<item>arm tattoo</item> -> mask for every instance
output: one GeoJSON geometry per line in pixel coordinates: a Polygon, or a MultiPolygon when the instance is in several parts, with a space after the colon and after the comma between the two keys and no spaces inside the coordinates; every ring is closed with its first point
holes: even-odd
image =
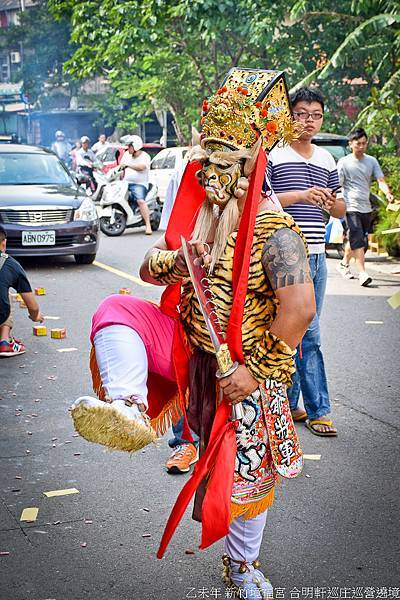
{"type": "Polygon", "coordinates": [[[262,261],[264,269],[274,290],[284,287],[296,284],[312,282],[309,269],[309,265],[305,246],[300,236],[294,231],[288,228],[283,228],[274,233],[268,240],[265,245],[262,252],[262,261]]]}

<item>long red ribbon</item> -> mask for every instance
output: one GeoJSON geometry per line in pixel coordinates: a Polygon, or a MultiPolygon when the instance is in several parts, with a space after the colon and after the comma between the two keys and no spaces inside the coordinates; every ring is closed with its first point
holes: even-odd
{"type": "Polygon", "coordinates": [[[246,201],[242,215],[236,241],[234,254],[232,279],[233,301],[231,313],[228,321],[227,332],[227,342],[232,358],[242,364],[244,363],[244,359],[242,347],[242,326],[245,302],[247,291],[250,260],[253,241],[253,235],[262,187],[264,180],[267,163],[265,152],[260,148],[255,167],[252,173],[246,201]]]}
{"type": "MultiPolygon", "coordinates": [[[[195,175],[203,166],[198,160],[187,164],[183,174],[171,213],[165,236],[167,247],[172,250],[180,248],[181,244],[181,235],[189,239],[193,230],[197,214],[205,198],[205,190],[199,183],[195,175]]],[[[161,298],[160,307],[163,312],[176,320],[176,325],[173,343],[173,361],[178,387],[183,418],[183,428],[182,437],[189,442],[193,441],[187,418],[185,406],[185,393],[188,386],[188,369],[190,354],[189,349],[185,343],[179,313],[177,309],[180,302],[181,292],[181,283],[166,286],[161,298]]]]}
{"type": "MultiPolygon", "coordinates": [[[[211,545],[223,537],[226,536],[229,530],[230,518],[230,506],[234,476],[236,453],[236,428],[233,422],[229,421],[222,429],[222,435],[214,467],[211,474],[202,506],[202,538],[200,548],[204,549],[211,545]]],[[[228,409],[231,411],[230,404],[228,409]]]]}
{"type": "MultiPolygon", "coordinates": [[[[169,518],[164,531],[157,554],[157,558],[162,558],[173,534],[197,488],[203,479],[211,470],[216,460],[224,434],[232,424],[228,422],[230,411],[230,406],[224,401],[218,406],[214,420],[209,442],[206,452],[202,455],[195,467],[192,475],[181,491],[176,501],[169,518]]],[[[229,488],[229,497],[231,493],[231,488],[229,488]]]]}

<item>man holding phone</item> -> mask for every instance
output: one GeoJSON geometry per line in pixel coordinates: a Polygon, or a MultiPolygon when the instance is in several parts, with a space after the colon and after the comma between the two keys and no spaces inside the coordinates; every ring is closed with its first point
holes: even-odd
{"type": "Polygon", "coordinates": [[[304,130],[300,137],[289,146],[273,149],[269,156],[268,174],[272,187],[285,211],[291,215],[301,229],[308,243],[311,276],[314,284],[317,314],[303,338],[296,357],[296,372],[293,378],[293,385],[288,392],[291,410],[295,421],[305,421],[308,428],[313,434],[320,436],[336,436],[337,432],[330,417],[330,403],[323,356],[320,347],[320,329],[319,322],[326,288],[327,272],[325,253],[325,225],[323,210],[334,217],[341,218],[345,216],[345,204],[343,200],[335,161],[329,152],[322,148],[312,144],[312,139],[320,130],[323,122],[324,108],[324,99],[317,89],[301,88],[291,98],[292,108],[295,119],[303,126],[304,130]],[[301,390],[305,411],[297,407],[301,390]]]}

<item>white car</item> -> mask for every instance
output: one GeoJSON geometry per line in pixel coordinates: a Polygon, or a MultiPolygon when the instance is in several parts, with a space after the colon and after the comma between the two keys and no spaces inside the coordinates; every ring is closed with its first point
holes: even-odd
{"type": "Polygon", "coordinates": [[[151,183],[153,183],[157,185],[161,202],[164,202],[169,181],[176,169],[182,170],[183,161],[189,147],[172,147],[161,150],[151,161],[149,178],[151,183]]]}

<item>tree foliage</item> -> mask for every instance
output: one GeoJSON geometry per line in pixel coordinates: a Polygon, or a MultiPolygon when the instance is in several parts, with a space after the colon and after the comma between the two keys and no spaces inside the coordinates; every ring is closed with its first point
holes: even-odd
{"type": "MultiPolygon", "coordinates": [[[[313,74],[305,78],[299,85],[311,79],[321,82],[333,78],[337,81],[340,76],[347,82],[355,78],[361,78],[362,84],[358,99],[361,110],[355,125],[364,125],[370,134],[374,134],[379,140],[385,139],[390,149],[400,155],[400,120],[399,116],[400,76],[400,9],[397,0],[353,0],[350,6],[350,14],[340,14],[340,19],[350,25],[346,34],[326,56],[326,60],[322,62],[313,74]]],[[[298,0],[292,9],[292,15],[304,22],[322,17],[320,13],[312,12],[315,2],[307,0],[298,0]]],[[[324,15],[324,22],[334,17],[334,13],[324,15]]]]}
{"type": "MultiPolygon", "coordinates": [[[[44,0],[68,37],[66,22],[71,25],[71,42],[76,49],[65,63],[65,71],[76,80],[102,75],[108,79],[112,90],[104,108],[106,114],[116,113],[120,125],[127,127],[136,124],[156,108],[167,109],[173,114],[180,142],[188,138],[191,125],[197,123],[201,101],[217,89],[229,69],[235,65],[286,70],[290,87],[306,82],[319,85],[327,99],[327,128],[345,134],[354,124],[357,111],[364,109],[363,118],[370,119],[371,111],[378,107],[391,105],[398,80],[395,75],[399,66],[399,12],[396,0],[342,0],[335,11],[330,0],[186,0],[90,0],[81,3],[74,0],[44,0]]],[[[65,40],[63,51],[71,48],[65,40]]]]}
{"type": "MultiPolygon", "coordinates": [[[[179,138],[188,137],[191,124],[197,121],[201,99],[217,89],[229,69],[237,65],[286,70],[290,85],[314,71],[338,40],[336,24],[329,19],[321,34],[320,19],[314,17],[307,23],[289,18],[293,1],[275,3],[258,0],[178,0],[175,4],[161,0],[131,0],[76,3],[70,0],[50,0],[55,15],[70,17],[73,27],[72,38],[78,49],[66,66],[70,73],[78,77],[102,73],[109,78],[113,91],[119,98],[132,101],[130,111],[123,110],[120,119],[125,125],[136,122],[156,106],[169,109],[174,116],[179,138]]],[[[342,99],[344,84],[340,81],[325,85],[332,98],[332,114],[336,113],[337,98],[342,99]]],[[[349,9],[351,0],[343,0],[349,9]]],[[[336,116],[332,121],[337,123],[341,120],[336,116]]]]}

